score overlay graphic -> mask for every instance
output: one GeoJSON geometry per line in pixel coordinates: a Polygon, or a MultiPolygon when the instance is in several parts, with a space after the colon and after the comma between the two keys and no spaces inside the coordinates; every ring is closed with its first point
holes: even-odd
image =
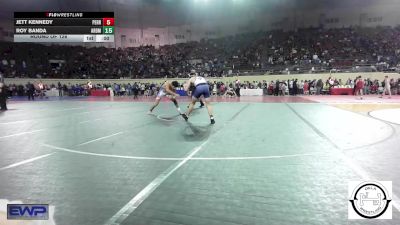
{"type": "Polygon", "coordinates": [[[113,12],[14,12],[14,42],[114,42],[115,25],[114,14],[113,12]]]}

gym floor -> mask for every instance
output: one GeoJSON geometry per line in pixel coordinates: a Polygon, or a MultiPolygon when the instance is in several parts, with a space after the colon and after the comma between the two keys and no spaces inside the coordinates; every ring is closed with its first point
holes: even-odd
{"type": "MultiPolygon", "coordinates": [[[[386,224],[400,225],[399,200],[396,195],[400,195],[400,97],[394,96],[390,99],[367,96],[365,100],[356,100],[354,96],[336,96],[277,97],[212,98],[216,123],[210,126],[206,108],[196,109],[187,123],[178,115],[171,102],[164,101],[154,110],[155,116],[146,114],[154,98],[142,98],[136,101],[126,97],[102,98],[82,97],[30,102],[24,101],[12,101],[8,103],[9,110],[0,114],[0,199],[28,203],[49,203],[52,207],[56,225],[99,225],[104,224],[143,225],[154,224],[177,225],[292,224],[386,224]],[[348,182],[361,180],[393,181],[393,220],[348,220],[348,182]]],[[[179,98],[181,109],[186,110],[188,98],[179,98]]],[[[4,220],[4,213],[0,214],[0,225],[4,220]]]]}

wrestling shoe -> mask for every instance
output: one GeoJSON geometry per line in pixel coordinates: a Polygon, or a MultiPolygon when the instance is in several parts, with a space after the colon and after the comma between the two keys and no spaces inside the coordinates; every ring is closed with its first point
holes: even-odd
{"type": "Polygon", "coordinates": [[[215,124],[215,122],[214,117],[210,117],[211,124],[215,124]]]}
{"type": "Polygon", "coordinates": [[[188,119],[187,115],[183,113],[183,114],[180,115],[186,120],[184,121],[188,121],[188,119]]]}

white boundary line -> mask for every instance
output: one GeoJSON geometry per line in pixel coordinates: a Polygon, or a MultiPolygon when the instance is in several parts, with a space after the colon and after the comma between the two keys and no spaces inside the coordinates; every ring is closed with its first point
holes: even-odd
{"type": "Polygon", "coordinates": [[[31,121],[33,120],[21,120],[19,121],[4,122],[1,122],[0,125],[5,125],[9,124],[22,123],[31,121]]]}
{"type": "Polygon", "coordinates": [[[19,133],[10,135],[2,136],[1,135],[0,139],[5,138],[18,136],[26,134],[34,133],[39,132],[44,130],[46,129],[38,129],[40,130],[35,130],[24,132],[19,133]]]}
{"type": "Polygon", "coordinates": [[[395,105],[399,105],[400,103],[398,102],[364,102],[358,101],[360,102],[345,102],[339,103],[341,102],[329,103],[325,103],[328,105],[349,105],[351,104],[356,105],[366,105],[371,104],[369,105],[378,104],[382,104],[395,105]]]}
{"type": "Polygon", "coordinates": [[[298,154],[284,155],[280,155],[262,156],[258,156],[240,157],[195,157],[190,160],[209,160],[207,161],[216,160],[249,160],[266,159],[270,159],[289,158],[307,156],[321,155],[326,154],[330,154],[328,153],[306,153],[304,154],[298,154]]]}
{"type": "MultiPolygon", "coordinates": [[[[55,127],[51,127],[49,128],[36,130],[24,132],[19,133],[10,135],[2,136],[1,135],[0,139],[5,138],[17,136],[38,132],[45,130],[54,128],[55,127]]],[[[123,132],[118,132],[118,133],[110,135],[110,136],[103,137],[93,140],[77,145],[78,146],[84,145],[100,140],[110,137],[120,134],[125,133],[123,132]]],[[[5,123],[9,124],[13,123],[26,122],[32,121],[33,122],[38,122],[38,120],[22,120],[24,121],[20,121],[6,122],[5,123]]],[[[98,119],[90,120],[78,122],[77,124],[89,123],[90,122],[101,120],[100,118],[98,119]]],[[[83,114],[81,113],[77,113],[73,115],[79,114],[83,114]]],[[[85,113],[90,113],[88,112],[82,112],[85,113]]],[[[3,124],[1,123],[0,123],[1,126],[3,124]]]]}
{"type": "Polygon", "coordinates": [[[41,145],[52,149],[63,151],[67,152],[80,154],[85,155],[97,156],[102,157],[116,158],[133,159],[152,160],[168,160],[175,161],[182,160],[185,158],[161,158],[145,157],[129,156],[117,155],[113,155],[97,153],[85,152],[71,149],[59,147],[47,144],[42,143],[41,145]]]}
{"type": "Polygon", "coordinates": [[[88,108],[86,107],[76,107],[74,108],[62,109],[56,110],[53,112],[58,112],[67,111],[81,109],[88,108]]]}
{"type": "MultiPolygon", "coordinates": [[[[73,108],[58,109],[52,110],[46,109],[24,108],[21,109],[21,108],[18,110],[24,110],[33,112],[37,113],[36,112],[48,111],[46,112],[54,112],[65,111],[78,109],[85,108],[87,107],[75,107],[73,108]]],[[[24,111],[17,111],[19,115],[20,114],[24,114],[24,111]]],[[[17,107],[16,107],[17,109],[19,108],[17,107]]]]}
{"type": "Polygon", "coordinates": [[[85,112],[75,113],[73,115],[88,114],[90,113],[90,111],[86,111],[85,112]]]}
{"type": "Polygon", "coordinates": [[[12,168],[25,164],[35,161],[40,159],[45,158],[54,154],[55,154],[54,152],[52,153],[43,155],[29,159],[16,163],[0,168],[0,172],[1,171],[12,168]]]}
{"type": "MultiPolygon", "coordinates": [[[[43,117],[41,118],[31,119],[15,121],[1,122],[0,120],[0,125],[4,125],[17,123],[32,122],[39,122],[43,120],[55,118],[61,117],[65,117],[63,116],[52,116],[49,118],[43,117]]],[[[76,113],[68,114],[68,116],[71,116],[85,114],[91,114],[89,113],[96,111],[94,110],[90,110],[92,111],[87,111],[76,113]]],[[[79,108],[73,108],[62,110],[57,110],[60,111],[73,110],[83,108],[83,109],[86,107],[81,107],[79,108]]],[[[119,109],[129,109],[129,107],[122,107],[119,109]]],[[[94,109],[92,108],[86,108],[89,109],[94,109]]],[[[140,111],[134,111],[137,112],[142,112],[140,111]]],[[[46,111],[44,110],[39,110],[42,111],[46,111]]],[[[107,107],[107,109],[109,108],[111,107],[107,107]]],[[[80,122],[77,124],[81,124],[80,122]]],[[[53,111],[56,112],[58,111],[53,111]]],[[[97,120],[92,120],[95,121],[97,120]]],[[[100,106],[99,108],[101,108],[100,106]]],[[[107,120],[107,117],[106,118],[107,120]]],[[[88,121],[89,123],[89,120],[88,121]]]]}
{"type": "MultiPolygon", "coordinates": [[[[42,143],[41,145],[48,148],[61,151],[79,154],[86,155],[102,157],[113,158],[135,159],[140,160],[151,160],[172,161],[176,161],[185,160],[185,158],[169,157],[155,157],[137,156],[133,156],[117,155],[97,153],[87,152],[70,149],[66,148],[58,147],[53,145],[42,143]]],[[[291,158],[296,157],[309,156],[329,154],[330,153],[321,153],[317,152],[315,153],[296,154],[286,155],[282,155],[260,156],[237,157],[227,156],[229,157],[191,157],[190,160],[203,160],[207,161],[216,160],[249,160],[268,159],[291,158]]]]}
{"type": "MultiPolygon", "coordinates": [[[[5,122],[0,122],[0,125],[4,125],[17,123],[32,122],[40,122],[41,120],[50,119],[48,118],[43,117],[43,118],[30,119],[24,120],[15,121],[5,122]]],[[[81,109],[81,108],[71,108],[73,109],[69,109],[53,111],[54,112],[59,112],[72,110],[81,109]]],[[[83,112],[79,113],[75,113],[71,115],[77,115],[82,114],[89,113],[91,112],[83,112]]],[[[85,107],[81,107],[83,108],[85,107]]]]}
{"type": "MultiPolygon", "coordinates": [[[[86,111],[69,114],[67,114],[67,116],[76,115],[87,114],[93,112],[95,112],[95,110],[102,109],[109,109],[110,107],[101,106],[92,108],[94,107],[81,106],[83,107],[79,107],[60,109],[53,110],[45,109],[41,109],[35,110],[34,108],[33,111],[36,112],[46,111],[51,113],[58,112],[68,111],[82,109],[86,110],[90,110],[91,111],[86,111]]],[[[38,121],[43,120],[50,119],[47,117],[40,117],[42,118],[30,119],[17,121],[1,122],[0,120],[0,125],[5,124],[17,123],[28,122],[40,122],[38,121]]],[[[22,114],[26,114],[26,111],[29,111],[33,109],[23,109],[21,109],[25,111],[18,111],[22,114]]],[[[125,109],[125,108],[129,109],[131,107],[120,107],[121,109],[125,109]]],[[[51,118],[56,117],[65,117],[63,116],[51,116],[51,118]]]]}
{"type": "Polygon", "coordinates": [[[119,132],[109,135],[102,137],[92,140],[79,144],[76,146],[81,146],[86,145],[90,143],[91,143],[101,140],[105,139],[118,135],[125,133],[121,131],[122,132],[119,132]]]}
{"type": "Polygon", "coordinates": [[[169,168],[159,175],[149,184],[141,191],[135,196],[124,206],[113,216],[104,224],[109,225],[118,225],[122,223],[144,200],[163,182],[188,161],[197,153],[202,149],[204,145],[208,143],[208,140],[191,150],[187,156],[181,161],[177,162],[171,166],[169,168]]]}
{"type": "Polygon", "coordinates": [[[90,123],[91,122],[102,120],[101,118],[97,119],[89,120],[78,122],[78,124],[90,123]]]}

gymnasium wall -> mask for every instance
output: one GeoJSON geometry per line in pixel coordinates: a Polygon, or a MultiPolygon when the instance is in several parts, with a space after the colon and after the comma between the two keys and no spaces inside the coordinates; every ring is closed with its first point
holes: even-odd
{"type": "Polygon", "coordinates": [[[275,29],[292,30],[302,28],[322,26],[326,28],[337,28],[353,26],[369,27],[384,26],[396,26],[400,24],[400,14],[397,12],[400,7],[400,1],[396,0],[380,0],[382,1],[370,0],[367,2],[359,0],[340,2],[334,2],[328,6],[325,1],[315,2],[309,6],[301,5],[297,5],[292,1],[287,1],[291,4],[285,4],[262,10],[255,5],[251,7],[245,7],[240,11],[240,15],[233,12],[231,14],[223,12],[220,17],[213,15],[202,18],[203,22],[195,22],[182,25],[159,27],[150,27],[142,29],[125,27],[116,27],[116,47],[135,47],[148,44],[156,46],[160,46],[193,41],[199,41],[202,39],[212,39],[242,33],[260,31],[266,31],[275,29]],[[121,36],[125,36],[123,41],[121,36]]]}
{"type": "MultiPolygon", "coordinates": [[[[360,75],[365,78],[383,80],[385,75],[387,75],[391,78],[400,79],[400,73],[384,73],[374,72],[372,73],[354,73],[314,74],[281,75],[269,75],[247,76],[215,78],[210,78],[207,80],[213,81],[217,81],[230,82],[234,81],[238,79],[243,82],[244,81],[264,81],[262,80],[271,81],[293,79],[297,78],[299,80],[307,80],[320,79],[326,80],[331,76],[340,79],[344,82],[349,78],[353,79],[360,75]]],[[[89,80],[77,79],[27,79],[5,78],[5,84],[22,84],[24,85],[28,82],[36,82],[41,81],[47,84],[57,84],[59,81],[63,84],[84,84],[89,80]]],[[[91,79],[92,84],[114,84],[112,83],[124,84],[138,82],[161,83],[167,79],[91,79]]],[[[177,79],[170,78],[169,80],[177,80],[181,82],[187,80],[179,78],[177,79]]]]}

